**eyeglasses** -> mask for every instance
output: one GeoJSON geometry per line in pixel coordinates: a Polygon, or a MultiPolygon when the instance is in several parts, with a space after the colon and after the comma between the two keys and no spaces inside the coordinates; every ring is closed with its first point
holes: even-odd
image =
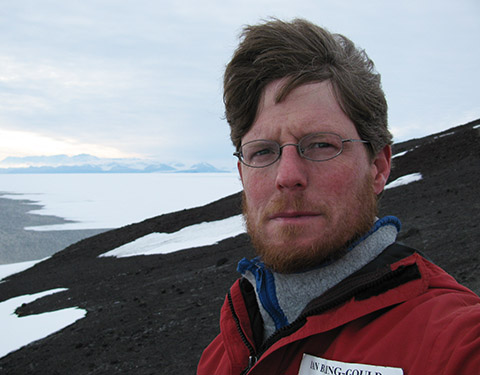
{"type": "Polygon", "coordinates": [[[338,134],[326,132],[320,132],[307,135],[299,140],[298,144],[290,143],[281,145],[275,141],[259,139],[248,142],[241,146],[239,151],[234,153],[244,165],[255,168],[263,168],[271,165],[280,159],[283,148],[287,146],[295,146],[300,156],[305,159],[318,162],[330,160],[338,156],[342,153],[345,142],[358,142],[366,144],[370,142],[359,139],[344,139],[338,134]]]}

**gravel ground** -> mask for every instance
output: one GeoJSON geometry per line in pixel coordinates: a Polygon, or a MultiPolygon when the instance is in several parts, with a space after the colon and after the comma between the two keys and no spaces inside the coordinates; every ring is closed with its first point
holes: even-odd
{"type": "Polygon", "coordinates": [[[0,264],[13,263],[31,260],[42,259],[53,254],[82,239],[89,237],[107,230],[108,229],[80,230],[48,231],[43,232],[23,229],[24,227],[44,225],[62,224],[68,221],[58,217],[45,215],[31,214],[27,212],[41,208],[41,206],[29,200],[15,200],[3,198],[0,192],[0,264]]]}

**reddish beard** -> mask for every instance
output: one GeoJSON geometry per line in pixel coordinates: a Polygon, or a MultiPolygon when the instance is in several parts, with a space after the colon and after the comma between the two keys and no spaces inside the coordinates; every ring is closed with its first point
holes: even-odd
{"type": "MultiPolygon", "coordinates": [[[[341,220],[335,228],[331,228],[330,233],[325,233],[306,245],[298,245],[289,248],[274,243],[264,231],[264,227],[271,215],[289,209],[297,211],[321,212],[326,221],[330,220],[329,210],[320,203],[307,202],[300,194],[293,199],[287,199],[281,196],[273,200],[266,206],[258,225],[249,220],[248,201],[244,192],[243,194],[243,209],[247,230],[257,254],[268,267],[279,273],[291,273],[309,269],[319,265],[324,261],[341,257],[352,244],[371,229],[377,213],[377,197],[373,190],[371,177],[367,176],[364,183],[354,194],[353,204],[349,207],[349,211],[342,214],[341,220]]],[[[299,243],[303,236],[304,227],[296,225],[285,225],[276,232],[276,239],[286,243],[299,243]]]]}

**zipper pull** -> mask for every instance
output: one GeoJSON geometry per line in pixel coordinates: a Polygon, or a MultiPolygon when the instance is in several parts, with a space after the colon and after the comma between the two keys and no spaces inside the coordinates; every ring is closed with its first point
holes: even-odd
{"type": "Polygon", "coordinates": [[[241,375],[246,375],[256,363],[257,361],[257,357],[255,356],[249,356],[248,362],[248,366],[242,371],[241,375]]]}

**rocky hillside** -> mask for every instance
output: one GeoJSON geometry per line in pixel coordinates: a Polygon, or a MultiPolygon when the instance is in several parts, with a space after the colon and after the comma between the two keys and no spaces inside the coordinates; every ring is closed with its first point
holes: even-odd
{"type": "MultiPolygon", "coordinates": [[[[240,196],[236,194],[202,207],[159,216],[80,241],[32,268],[12,276],[0,285],[0,301],[56,288],[69,289],[18,307],[17,314],[24,316],[78,306],[88,312],[85,318],[46,338],[32,343],[0,359],[0,373],[5,374],[193,374],[202,350],[218,332],[218,314],[227,289],[237,277],[236,264],[243,257],[253,254],[246,234],[224,240],[216,245],[186,250],[164,255],[139,256],[126,258],[97,257],[103,253],[152,232],[173,232],[192,224],[226,218],[240,213],[240,196]]],[[[421,173],[423,180],[386,190],[381,205],[381,215],[389,214],[398,216],[404,225],[399,240],[419,249],[468,287],[480,294],[479,223],[480,201],[478,197],[478,182],[480,178],[480,120],[435,135],[394,145],[394,154],[409,151],[395,158],[391,181],[408,174],[421,173]]]]}

